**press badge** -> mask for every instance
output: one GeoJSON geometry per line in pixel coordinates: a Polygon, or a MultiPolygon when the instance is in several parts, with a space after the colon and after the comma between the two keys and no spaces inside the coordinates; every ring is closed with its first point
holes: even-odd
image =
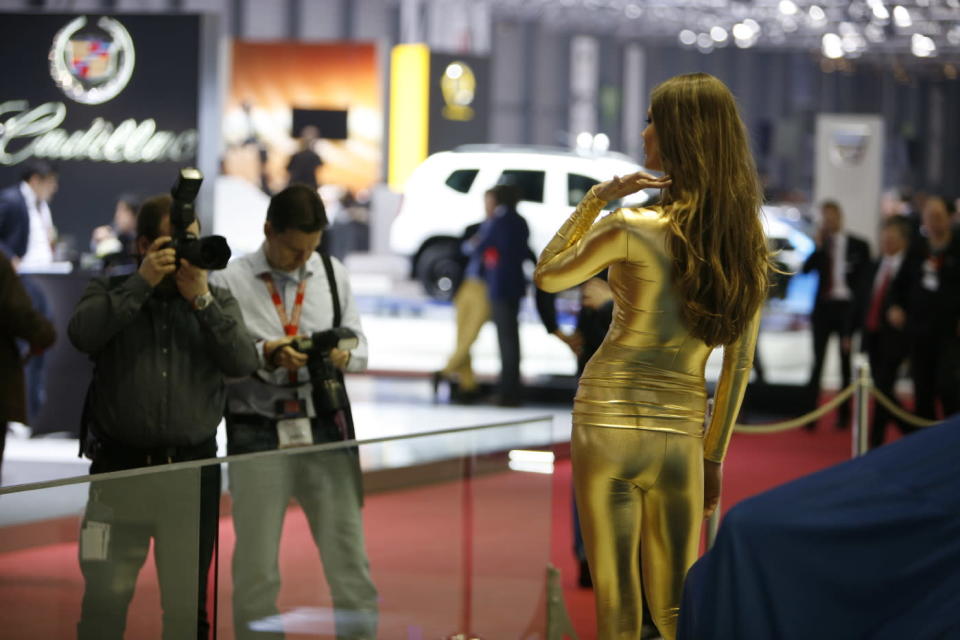
{"type": "Polygon", "coordinates": [[[81,560],[90,561],[107,561],[110,536],[110,524],[106,523],[91,521],[87,521],[80,534],[80,556],[81,560]]]}
{"type": "Polygon", "coordinates": [[[313,440],[311,424],[304,399],[300,398],[277,400],[277,412],[280,418],[277,422],[278,448],[285,448],[301,446],[308,446],[314,444],[313,440]]]}

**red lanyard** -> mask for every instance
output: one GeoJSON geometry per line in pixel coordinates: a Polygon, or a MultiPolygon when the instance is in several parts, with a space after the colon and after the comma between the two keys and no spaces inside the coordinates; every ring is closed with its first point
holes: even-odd
{"type": "MultiPolygon", "coordinates": [[[[300,319],[305,295],[306,279],[302,279],[299,284],[296,295],[292,314],[288,322],[287,316],[283,301],[270,274],[264,274],[262,278],[269,292],[286,336],[293,336],[298,335],[300,319]]],[[[297,382],[298,376],[296,371],[290,371],[288,375],[289,380],[292,384],[297,382]]]]}
{"type": "Polygon", "coordinates": [[[306,279],[301,280],[298,287],[292,314],[289,323],[282,298],[276,288],[272,277],[268,274],[264,274],[262,278],[270,294],[286,336],[294,336],[298,334],[300,320],[305,293],[306,279]]]}

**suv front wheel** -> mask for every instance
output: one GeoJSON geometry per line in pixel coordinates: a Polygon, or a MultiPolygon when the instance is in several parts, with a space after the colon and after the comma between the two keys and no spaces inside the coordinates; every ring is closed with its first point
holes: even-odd
{"type": "Polygon", "coordinates": [[[435,299],[445,301],[452,299],[453,295],[460,283],[463,273],[463,258],[457,241],[452,239],[434,242],[422,250],[416,264],[415,274],[429,296],[435,299]]]}

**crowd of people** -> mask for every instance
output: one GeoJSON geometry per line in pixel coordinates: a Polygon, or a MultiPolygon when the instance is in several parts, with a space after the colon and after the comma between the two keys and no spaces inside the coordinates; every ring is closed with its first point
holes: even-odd
{"type": "MultiPolygon", "coordinates": [[[[821,222],[817,235],[817,247],[804,264],[803,270],[818,272],[819,284],[811,317],[815,360],[808,385],[818,393],[829,337],[836,336],[844,388],[851,383],[851,357],[856,340],[869,359],[873,381],[879,391],[896,401],[895,386],[905,364],[913,383],[913,413],[931,421],[957,413],[960,396],[960,239],[947,198],[928,194],[916,216],[894,214],[883,219],[878,241],[879,255],[872,258],[867,241],[844,230],[842,208],[834,200],[821,203],[821,222]]],[[[886,429],[892,422],[905,434],[914,430],[911,425],[895,417],[879,405],[872,418],[870,442],[873,447],[884,443],[886,429]]],[[[837,416],[837,427],[849,425],[850,402],[842,404],[837,416]]]]}

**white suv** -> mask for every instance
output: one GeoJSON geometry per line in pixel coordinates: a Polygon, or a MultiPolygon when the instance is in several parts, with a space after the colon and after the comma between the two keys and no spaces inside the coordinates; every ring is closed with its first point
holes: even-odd
{"type": "MultiPolygon", "coordinates": [[[[413,173],[407,183],[398,215],[391,228],[390,244],[393,251],[411,257],[413,274],[423,285],[430,296],[447,300],[459,284],[464,262],[459,247],[464,228],[482,221],[484,213],[483,193],[498,183],[512,183],[523,191],[523,199],[517,208],[530,227],[530,247],[536,255],[540,252],[580,200],[593,185],[616,175],[623,175],[643,169],[627,156],[613,153],[584,155],[571,151],[542,147],[526,147],[491,145],[464,145],[451,151],[432,154],[413,173]]],[[[621,205],[636,206],[649,202],[654,192],[639,192],[620,202],[608,204],[611,209],[621,205]]]]}
{"type": "MultiPolygon", "coordinates": [[[[530,227],[530,247],[537,256],[589,189],[598,182],[644,169],[627,156],[615,153],[596,155],[546,147],[477,144],[458,147],[452,151],[436,153],[427,158],[409,178],[398,214],[391,228],[390,243],[392,251],[412,258],[412,274],[433,298],[448,300],[460,282],[465,261],[459,249],[465,227],[483,220],[483,192],[499,183],[509,183],[521,188],[524,197],[517,208],[530,227]]],[[[805,258],[815,247],[811,238],[791,225],[790,207],[765,206],[763,219],[765,231],[781,265],[790,273],[799,272],[805,258]]],[[[607,205],[608,209],[652,204],[658,191],[637,193],[607,205]]],[[[780,283],[785,287],[788,277],[780,283]]]]}

